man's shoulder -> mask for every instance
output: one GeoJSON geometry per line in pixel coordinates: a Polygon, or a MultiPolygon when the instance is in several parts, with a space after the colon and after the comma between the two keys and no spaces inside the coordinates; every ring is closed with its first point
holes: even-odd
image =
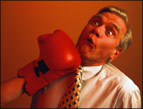
{"type": "Polygon", "coordinates": [[[116,81],[122,90],[126,91],[126,90],[130,91],[129,90],[131,91],[138,90],[138,88],[136,84],[124,73],[116,67],[114,65],[110,64],[104,64],[102,70],[102,71],[106,73],[106,75],[110,75],[110,78],[114,78],[115,81],[116,79],[116,81]]]}
{"type": "Polygon", "coordinates": [[[103,67],[103,69],[107,69],[105,70],[110,71],[116,73],[124,73],[121,71],[116,67],[112,64],[110,63],[106,64],[104,64],[103,67]]]}

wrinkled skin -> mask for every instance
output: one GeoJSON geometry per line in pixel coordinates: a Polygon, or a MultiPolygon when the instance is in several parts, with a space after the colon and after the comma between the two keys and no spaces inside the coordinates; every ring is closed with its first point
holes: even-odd
{"type": "Polygon", "coordinates": [[[96,65],[100,65],[105,63],[109,58],[113,60],[120,54],[121,50],[116,49],[116,48],[119,43],[119,42],[126,32],[126,25],[123,19],[119,16],[115,14],[107,12],[104,12],[104,13],[96,15],[90,20],[83,30],[81,34],[77,43],[77,48],[80,54],[82,62],[82,65],[91,66],[96,65]]]}

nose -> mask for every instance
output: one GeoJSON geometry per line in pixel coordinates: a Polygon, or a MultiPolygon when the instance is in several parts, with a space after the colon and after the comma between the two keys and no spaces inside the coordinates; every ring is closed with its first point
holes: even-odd
{"type": "Polygon", "coordinates": [[[98,37],[99,37],[99,34],[97,33],[94,34],[98,37]]]}
{"type": "Polygon", "coordinates": [[[96,37],[101,38],[103,35],[105,30],[104,25],[96,27],[92,30],[92,33],[96,35],[96,37]]]}

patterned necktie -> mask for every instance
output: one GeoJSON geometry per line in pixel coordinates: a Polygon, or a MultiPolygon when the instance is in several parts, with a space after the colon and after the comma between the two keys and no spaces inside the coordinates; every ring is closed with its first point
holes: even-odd
{"type": "Polygon", "coordinates": [[[74,77],[70,86],[69,86],[62,98],[60,103],[59,108],[78,108],[79,104],[80,96],[82,81],[82,78],[81,80],[83,70],[81,66],[76,70],[75,75],[75,79],[74,77]]]}

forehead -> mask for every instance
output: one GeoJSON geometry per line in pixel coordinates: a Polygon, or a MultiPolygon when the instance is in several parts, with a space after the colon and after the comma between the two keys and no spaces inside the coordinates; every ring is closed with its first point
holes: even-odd
{"type": "Polygon", "coordinates": [[[122,17],[119,16],[113,13],[109,12],[102,12],[104,13],[96,14],[93,18],[93,19],[96,18],[98,18],[104,21],[110,22],[114,23],[121,28],[126,28],[126,26],[125,22],[122,17]]]}
{"type": "Polygon", "coordinates": [[[104,12],[104,13],[99,14],[96,16],[101,16],[102,19],[105,19],[109,21],[113,21],[121,26],[125,26],[126,25],[125,22],[122,17],[116,14],[108,12],[104,12]]]}

